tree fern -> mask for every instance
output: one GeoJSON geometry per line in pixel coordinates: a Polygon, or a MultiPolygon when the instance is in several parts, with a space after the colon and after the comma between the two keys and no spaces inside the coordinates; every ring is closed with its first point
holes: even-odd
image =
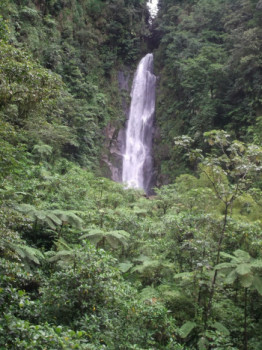
{"type": "Polygon", "coordinates": [[[148,278],[152,280],[152,282],[160,278],[169,276],[173,271],[174,269],[174,264],[170,263],[167,261],[162,261],[154,259],[147,257],[148,258],[143,260],[142,264],[138,265],[137,265],[131,269],[131,273],[136,273],[140,274],[142,278],[148,278]]]}
{"type": "Polygon", "coordinates": [[[82,223],[83,223],[82,219],[73,212],[74,211],[68,210],[53,210],[52,213],[53,214],[58,218],[60,219],[63,224],[70,224],[70,225],[79,229],[83,228],[82,227],[82,223]]]}
{"type": "Polygon", "coordinates": [[[253,259],[249,254],[249,253],[241,250],[237,250],[231,255],[225,253],[221,253],[221,256],[232,260],[228,263],[222,263],[215,266],[216,270],[224,271],[226,276],[224,281],[228,284],[233,284],[237,279],[239,282],[242,287],[247,288],[254,287],[258,292],[258,293],[262,295],[262,259],[253,259]]]}
{"type": "Polygon", "coordinates": [[[15,257],[23,262],[28,268],[34,264],[39,265],[45,258],[41,251],[37,249],[24,244],[16,244],[12,242],[6,241],[8,240],[3,240],[3,245],[14,253],[14,259],[15,257]]]}
{"type": "Polygon", "coordinates": [[[33,206],[29,204],[23,204],[18,206],[17,205],[17,210],[29,216],[33,221],[41,223],[48,226],[52,229],[55,230],[65,224],[69,224],[74,227],[81,229],[83,220],[72,211],[68,210],[67,211],[63,210],[40,210],[33,206]]]}
{"type": "Polygon", "coordinates": [[[76,261],[76,256],[80,254],[68,244],[63,238],[59,238],[55,243],[56,247],[57,247],[57,251],[50,251],[45,253],[48,262],[57,264],[58,266],[63,268],[71,265],[75,265],[76,261]]]}
{"type": "Polygon", "coordinates": [[[126,249],[128,245],[128,241],[130,236],[129,233],[123,230],[119,230],[104,232],[103,230],[99,229],[93,229],[88,231],[90,232],[81,236],[81,239],[87,239],[89,240],[96,245],[96,247],[100,246],[104,249],[107,243],[111,248],[116,249],[120,247],[122,247],[122,249],[126,249]]]}
{"type": "Polygon", "coordinates": [[[47,159],[52,153],[53,149],[50,145],[42,144],[38,144],[33,147],[33,152],[31,152],[35,155],[41,160],[47,159]]]}

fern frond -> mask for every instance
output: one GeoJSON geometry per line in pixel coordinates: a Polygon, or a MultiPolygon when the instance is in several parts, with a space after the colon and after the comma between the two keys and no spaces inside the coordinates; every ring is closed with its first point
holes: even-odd
{"type": "Polygon", "coordinates": [[[65,249],[69,251],[72,251],[73,250],[63,238],[58,238],[60,239],[56,241],[55,244],[56,246],[58,251],[62,250],[66,250],[65,249]]]}
{"type": "Polygon", "coordinates": [[[65,223],[69,223],[70,225],[75,227],[79,229],[81,229],[83,221],[83,220],[72,211],[66,210],[68,211],[58,210],[54,210],[53,213],[57,217],[63,222],[65,223]]]}
{"type": "Polygon", "coordinates": [[[30,263],[35,263],[33,264],[39,265],[41,260],[44,260],[45,258],[41,251],[35,248],[28,246],[24,244],[17,244],[4,240],[4,245],[9,249],[13,251],[17,257],[19,257],[22,261],[30,263]]]}
{"type": "Polygon", "coordinates": [[[57,261],[62,260],[67,262],[71,261],[70,262],[74,259],[75,253],[72,251],[63,250],[58,252],[55,255],[48,259],[49,262],[59,262],[57,261]]]}

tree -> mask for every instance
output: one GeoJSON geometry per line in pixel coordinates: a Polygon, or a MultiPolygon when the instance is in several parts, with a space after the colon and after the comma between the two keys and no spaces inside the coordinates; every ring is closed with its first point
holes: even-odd
{"type": "Polygon", "coordinates": [[[81,238],[82,239],[87,239],[94,243],[96,247],[99,247],[105,249],[106,245],[108,244],[112,249],[116,249],[120,247],[122,247],[122,253],[127,246],[128,246],[128,242],[130,235],[126,231],[122,230],[118,230],[105,232],[100,229],[91,229],[88,234],[84,234],[81,238]]]}
{"type": "MultiPolygon", "coordinates": [[[[253,144],[245,144],[237,140],[233,141],[230,140],[230,135],[224,131],[217,130],[213,130],[204,134],[205,139],[211,147],[211,151],[204,156],[202,150],[190,148],[193,140],[189,137],[176,138],[175,142],[177,146],[185,146],[188,150],[188,154],[192,160],[197,160],[200,173],[206,178],[216,197],[223,205],[223,219],[221,223],[220,232],[216,233],[218,238],[217,243],[215,265],[219,265],[224,238],[228,222],[228,218],[234,202],[240,195],[250,189],[252,182],[258,177],[262,170],[262,148],[253,144]]],[[[211,313],[213,299],[216,283],[218,270],[215,269],[211,283],[209,300],[207,308],[205,312],[205,320],[206,326],[211,313]]]]}
{"type": "Polygon", "coordinates": [[[17,110],[17,114],[13,116],[12,120],[7,120],[16,125],[23,126],[25,125],[25,121],[28,117],[29,113],[46,103],[47,103],[50,98],[54,98],[60,91],[62,83],[59,76],[44,68],[39,64],[33,61],[30,56],[21,50],[14,47],[3,42],[0,42],[0,64],[1,68],[0,77],[1,81],[0,104],[0,111],[3,110],[10,105],[16,106],[17,110]]]}
{"type": "Polygon", "coordinates": [[[240,250],[236,250],[233,256],[222,252],[221,255],[225,258],[229,258],[232,260],[228,263],[222,263],[215,266],[215,270],[226,273],[225,283],[232,284],[238,281],[244,289],[244,348],[246,350],[248,349],[248,343],[247,320],[247,297],[248,289],[255,289],[262,296],[262,260],[252,258],[247,252],[240,250]]]}

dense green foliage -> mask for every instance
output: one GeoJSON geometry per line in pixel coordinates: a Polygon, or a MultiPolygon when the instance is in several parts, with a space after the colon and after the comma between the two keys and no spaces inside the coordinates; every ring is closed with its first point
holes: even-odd
{"type": "Polygon", "coordinates": [[[159,48],[156,52],[156,58],[160,79],[157,108],[157,122],[162,132],[155,151],[157,155],[159,171],[164,178],[172,179],[185,170],[185,161],[180,154],[172,151],[173,137],[183,134],[188,134],[197,139],[199,144],[203,147],[203,132],[218,128],[224,128],[243,140],[261,142],[261,134],[255,126],[260,125],[262,90],[262,64],[261,60],[262,40],[262,10],[261,1],[255,0],[200,0],[192,1],[160,0],[161,9],[156,28],[156,36],[160,42],[159,48]]]}
{"type": "Polygon", "coordinates": [[[257,350],[262,348],[262,254],[261,183],[262,161],[261,136],[261,57],[259,53],[261,34],[261,1],[167,1],[161,0],[161,13],[154,26],[155,36],[151,37],[150,46],[160,39],[160,46],[156,53],[161,79],[157,114],[162,135],[157,154],[164,157],[160,174],[164,180],[174,178],[171,184],[155,189],[155,195],[148,198],[142,192],[124,189],[122,185],[102,177],[99,167],[103,145],[102,131],[108,123],[122,124],[121,97],[118,91],[116,73],[123,65],[134,65],[145,48],[145,38],[149,36],[145,3],[138,0],[38,1],[20,0],[0,1],[1,14],[0,23],[0,323],[0,349],[60,350],[65,349],[154,350],[158,349],[183,350],[194,349],[257,350]],[[189,165],[192,173],[175,176],[189,165]],[[174,172],[174,158],[182,166],[174,172]],[[222,130],[210,130],[223,127],[232,134],[222,130]],[[174,138],[183,132],[188,135],[174,138]]]}
{"type": "MultiPolygon", "coordinates": [[[[77,162],[84,166],[98,170],[99,160],[103,146],[103,130],[109,121],[122,126],[124,118],[115,70],[126,64],[132,65],[137,61],[143,46],[143,41],[147,34],[146,20],[147,12],[143,2],[137,1],[68,1],[47,1],[41,4],[37,1],[13,1],[1,1],[0,7],[2,15],[6,21],[1,22],[2,29],[1,54],[1,120],[20,127],[19,131],[24,142],[28,144],[30,151],[36,144],[40,145],[44,144],[52,147],[52,151],[77,162]],[[8,35],[5,22],[10,30],[8,35]]],[[[41,157],[41,149],[35,147],[35,153],[41,157]]]]}
{"type": "MultiPolygon", "coordinates": [[[[99,178],[69,162],[56,161],[51,170],[49,163],[26,164],[24,178],[18,178],[15,173],[4,180],[1,189],[1,285],[0,289],[1,307],[2,347],[22,349],[67,349],[71,348],[88,349],[209,349],[246,349],[244,339],[248,339],[248,349],[258,349],[261,345],[262,272],[261,239],[262,235],[260,190],[249,186],[261,176],[262,150],[258,147],[230,141],[227,134],[215,132],[205,136],[212,145],[213,153],[204,157],[198,149],[189,155],[198,161],[198,176],[181,175],[173,185],[163,186],[153,198],[147,199],[139,192],[122,189],[121,185],[99,178]],[[226,159],[223,149],[230,153],[226,159]]],[[[189,145],[189,138],[177,140],[179,146],[189,145]]]]}

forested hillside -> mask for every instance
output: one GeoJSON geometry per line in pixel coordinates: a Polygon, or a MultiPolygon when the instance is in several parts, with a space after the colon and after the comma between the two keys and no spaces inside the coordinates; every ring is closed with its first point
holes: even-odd
{"type": "Polygon", "coordinates": [[[188,134],[196,139],[198,145],[203,146],[203,132],[223,128],[232,134],[235,138],[250,142],[261,143],[261,131],[262,63],[261,59],[262,37],[262,2],[255,0],[212,0],[190,1],[160,0],[161,9],[155,28],[156,43],[159,42],[159,48],[156,52],[156,59],[159,73],[161,77],[158,96],[157,117],[157,123],[161,131],[161,139],[156,147],[157,158],[160,158],[158,171],[168,177],[169,181],[186,170],[184,160],[172,149],[172,141],[174,137],[183,134],[188,134]],[[167,159],[162,163],[161,158],[167,159]],[[177,165],[180,158],[180,166],[177,165]]]}
{"type": "Polygon", "coordinates": [[[261,0],[160,0],[159,14],[152,24],[148,23],[149,16],[145,0],[0,0],[0,312],[0,349],[55,350],[63,349],[156,350],[160,349],[181,350],[258,350],[262,348],[262,218],[262,144],[261,94],[262,78],[262,4],[261,0]],[[105,140],[105,130],[110,124],[116,131],[124,126],[123,96],[127,101],[126,92],[119,90],[118,72],[133,72],[142,55],[153,50],[158,81],[154,151],[158,185],[153,196],[147,197],[142,191],[129,189],[102,176],[109,173],[102,159],[111,140],[105,140]]]}
{"type": "Polygon", "coordinates": [[[97,170],[103,144],[102,131],[109,122],[116,120],[119,124],[123,123],[124,117],[119,96],[116,68],[120,69],[125,64],[134,64],[141,53],[146,32],[146,8],[136,1],[128,1],[127,6],[124,2],[110,1],[47,1],[42,3],[37,1],[1,1],[1,12],[6,20],[1,22],[2,28],[1,59],[3,77],[1,102],[3,119],[13,125],[18,125],[26,135],[23,140],[27,143],[30,138],[29,149],[40,143],[56,149],[52,151],[81,164],[97,170]],[[9,33],[5,33],[7,24],[9,33]]]}

